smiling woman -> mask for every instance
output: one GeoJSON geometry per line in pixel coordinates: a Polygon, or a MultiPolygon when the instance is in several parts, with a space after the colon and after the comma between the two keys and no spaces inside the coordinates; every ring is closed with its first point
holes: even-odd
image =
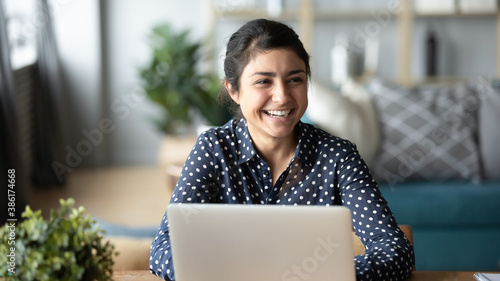
{"type": "Polygon", "coordinates": [[[232,99],[239,105],[247,123],[249,132],[256,148],[270,166],[274,184],[279,176],[293,156],[297,143],[294,131],[295,126],[299,122],[307,107],[307,78],[305,72],[305,64],[293,51],[286,49],[276,49],[260,54],[249,62],[242,73],[240,80],[240,86],[238,91],[226,80],[225,85],[232,99]]]}
{"type": "MultiPolygon", "coordinates": [[[[278,22],[260,19],[248,22],[232,35],[228,43],[225,61],[225,81],[220,93],[221,98],[232,102],[240,115],[219,128],[213,128],[202,133],[185,163],[169,204],[182,203],[267,204],[290,205],[343,205],[350,209],[352,220],[352,225],[366,248],[365,254],[356,256],[354,260],[358,280],[402,280],[412,273],[414,261],[413,247],[400,228],[365,163],[354,145],[348,141],[331,135],[313,126],[300,121],[308,105],[307,88],[310,77],[309,57],[297,35],[290,27],[278,22]]],[[[166,280],[175,280],[167,216],[166,212],[151,247],[150,271],[166,280]]]]}

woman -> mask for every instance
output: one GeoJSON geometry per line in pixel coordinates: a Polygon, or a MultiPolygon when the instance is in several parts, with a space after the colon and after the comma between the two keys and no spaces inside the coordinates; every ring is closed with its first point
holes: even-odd
{"type": "MultiPolygon", "coordinates": [[[[307,90],[310,77],[309,57],[297,35],[290,27],[278,22],[260,19],[249,22],[232,35],[228,43],[224,65],[226,77],[220,94],[234,103],[242,117],[232,120],[222,127],[208,130],[200,135],[183,168],[182,173],[171,198],[170,203],[287,204],[345,205],[351,210],[353,227],[367,248],[365,256],[355,256],[356,275],[358,280],[402,280],[412,273],[414,261],[413,248],[400,229],[363,160],[353,144],[300,121],[307,107],[307,90]]],[[[174,276],[166,213],[156,237],[151,246],[150,271],[166,280],[174,280],[174,276]]]]}

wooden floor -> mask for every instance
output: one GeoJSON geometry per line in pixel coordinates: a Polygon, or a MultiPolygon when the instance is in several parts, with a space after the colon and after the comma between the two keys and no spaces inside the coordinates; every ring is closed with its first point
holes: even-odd
{"type": "Polygon", "coordinates": [[[74,198],[77,206],[84,206],[87,214],[102,220],[127,226],[158,226],[163,215],[171,194],[171,187],[165,171],[158,166],[135,166],[130,167],[88,168],[77,169],[69,175],[66,186],[32,191],[29,204],[33,210],[41,209],[44,217],[49,217],[50,209],[59,207],[59,198],[74,198]]]}

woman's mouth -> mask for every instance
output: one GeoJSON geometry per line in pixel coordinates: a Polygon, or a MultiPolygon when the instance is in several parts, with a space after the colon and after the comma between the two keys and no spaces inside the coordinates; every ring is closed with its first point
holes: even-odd
{"type": "Polygon", "coordinates": [[[272,110],[268,111],[265,111],[266,114],[272,117],[276,118],[280,118],[288,116],[291,110],[272,110]]]}

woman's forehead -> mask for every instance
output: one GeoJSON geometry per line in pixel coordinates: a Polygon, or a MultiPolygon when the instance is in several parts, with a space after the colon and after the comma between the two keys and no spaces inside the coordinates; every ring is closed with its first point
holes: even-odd
{"type": "Polygon", "coordinates": [[[264,52],[260,52],[251,58],[245,67],[243,71],[246,75],[253,75],[253,72],[278,73],[287,73],[292,71],[297,72],[300,70],[305,73],[306,67],[304,62],[296,53],[291,50],[287,49],[273,49],[264,52]]]}

